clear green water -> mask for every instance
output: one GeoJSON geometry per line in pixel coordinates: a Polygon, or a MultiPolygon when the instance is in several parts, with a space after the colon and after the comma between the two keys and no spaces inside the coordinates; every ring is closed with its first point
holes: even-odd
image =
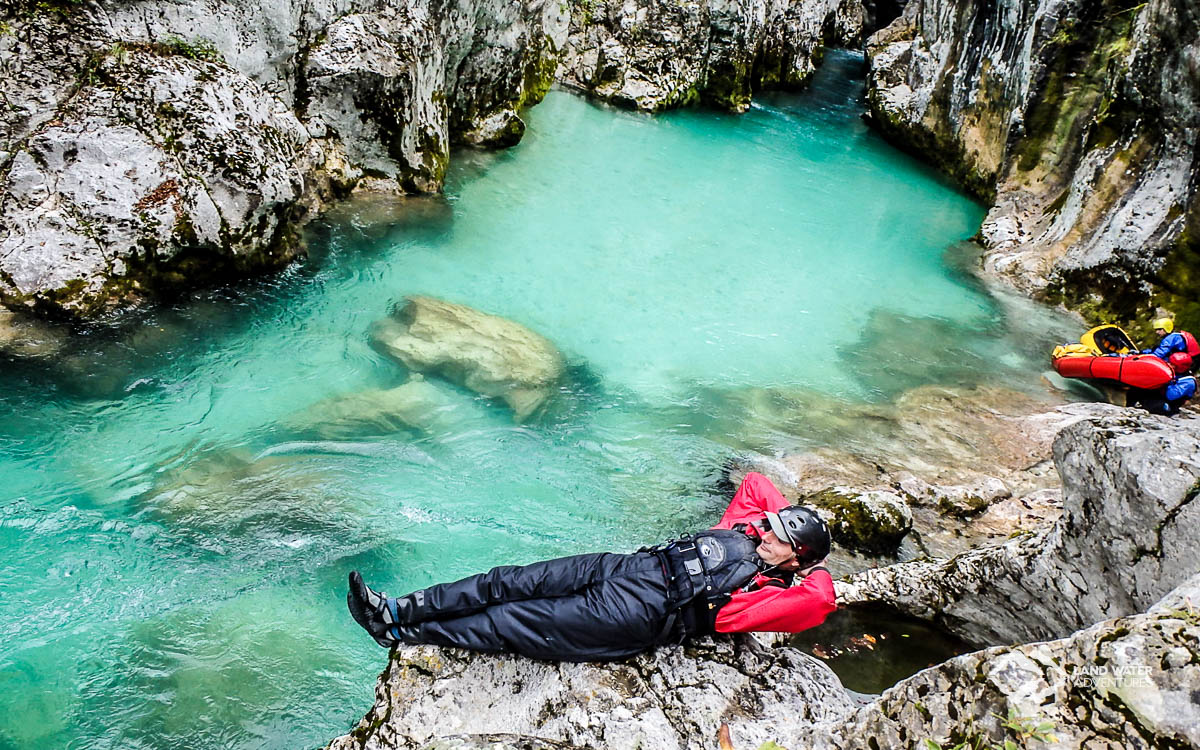
{"type": "Polygon", "coordinates": [[[344,580],[353,567],[395,593],[505,563],[591,550],[626,549],[709,523],[723,506],[720,466],[738,452],[794,450],[854,436],[842,415],[847,404],[884,400],[915,384],[999,382],[1036,391],[1048,339],[1029,334],[1046,326],[987,295],[947,259],[947,249],[975,232],[983,211],[864,128],[855,56],[836,55],[806,95],[772,98],[741,117],[693,111],[650,117],[604,109],[557,91],[531,112],[525,142],[504,154],[458,154],[445,198],[349,204],[313,230],[313,258],[284,274],[147,313],[136,329],[83,336],[61,366],[8,364],[0,381],[0,748],[314,747],[347,730],[367,709],[384,654],[355,627],[344,610],[344,580]],[[430,435],[345,435],[323,446],[284,423],[322,398],[403,383],[405,372],[369,347],[368,327],[411,292],[439,296],[512,318],[553,339],[572,363],[569,381],[544,416],[518,427],[502,408],[445,385],[444,428],[430,435]]]}

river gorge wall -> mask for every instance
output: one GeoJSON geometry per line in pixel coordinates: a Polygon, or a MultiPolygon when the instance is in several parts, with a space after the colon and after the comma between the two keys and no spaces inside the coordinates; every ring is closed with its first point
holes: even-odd
{"type": "Polygon", "coordinates": [[[1197,138],[1200,128],[1200,6],[1187,0],[1153,0],[1142,4],[1061,0],[910,0],[900,18],[868,40],[870,118],[887,137],[938,166],[991,206],[980,232],[985,270],[1003,277],[1027,293],[1078,308],[1093,320],[1143,320],[1135,329],[1146,334],[1145,320],[1157,306],[1178,314],[1184,326],[1200,325],[1195,272],[1200,210],[1197,194],[1197,138]]]}
{"type": "MultiPolygon", "coordinates": [[[[0,116],[0,303],[86,320],[132,303],[160,299],[195,286],[281,267],[303,251],[296,228],[321,208],[359,186],[414,194],[440,191],[452,145],[500,147],[516,144],[524,131],[520,110],[539,101],[553,80],[621,106],[652,112],[696,103],[742,112],[758,89],[803,86],[829,44],[855,46],[900,9],[860,0],[652,1],[549,0],[374,3],[357,0],[243,0],[10,2],[0,7],[0,93],[8,105],[0,116]]],[[[984,268],[1033,296],[1077,308],[1088,317],[1135,321],[1160,308],[1178,314],[1182,325],[1200,325],[1196,264],[1200,209],[1195,176],[1200,125],[1200,9],[1186,0],[1156,0],[1136,6],[1057,0],[912,0],[901,15],[868,39],[868,117],[887,138],[933,163],[991,206],[980,232],[984,268]]]]}
{"type": "Polygon", "coordinates": [[[504,147],[519,142],[525,127],[519,112],[542,99],[555,77],[602,100],[654,111],[698,102],[742,112],[757,88],[802,85],[811,75],[826,43],[856,44],[887,4],[837,0],[797,3],[781,0],[606,3],[552,0],[407,0],[398,3],[357,0],[190,0],[168,3],[155,0],[10,0],[0,7],[0,94],[7,104],[0,116],[0,304],[84,322],[138,302],[162,300],[187,289],[282,267],[304,251],[296,228],[331,202],[360,187],[406,194],[439,192],[453,146],[504,147]]]}
{"type": "Polygon", "coordinates": [[[179,290],[283,266],[302,251],[296,227],[321,207],[364,183],[402,193],[438,192],[453,144],[500,146],[518,141],[525,126],[517,113],[546,94],[567,30],[566,10],[553,0],[377,3],[352,0],[281,2],[247,0],[5,3],[0,21],[0,186],[0,301],[9,307],[88,320],[137,301],[162,299],[179,290]]]}

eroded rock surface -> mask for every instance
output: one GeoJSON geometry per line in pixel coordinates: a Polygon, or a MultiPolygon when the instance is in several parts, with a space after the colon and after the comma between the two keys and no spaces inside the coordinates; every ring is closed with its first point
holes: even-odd
{"type": "Polygon", "coordinates": [[[361,183],[395,191],[430,192],[440,190],[452,142],[496,147],[513,144],[524,131],[519,112],[545,95],[567,28],[566,12],[551,0],[461,0],[449,5],[413,0],[382,8],[352,0],[331,4],[315,0],[282,4],[269,0],[138,0],[126,3],[40,4],[35,12],[13,3],[0,10],[0,95],[7,104],[0,116],[0,303],[89,318],[137,301],[159,298],[215,280],[279,267],[302,251],[294,229],[316,209],[361,183]]]}
{"type": "Polygon", "coordinates": [[[1055,461],[1063,480],[1063,515],[1053,525],[1000,545],[971,550],[952,559],[904,563],[859,573],[838,589],[844,601],[885,601],[915,616],[937,620],[963,639],[980,644],[1016,643],[1064,636],[1097,621],[1143,611],[1177,584],[1200,571],[1200,562],[1194,553],[1200,543],[1200,461],[1200,419],[1155,417],[1105,405],[1092,407],[1107,414],[1081,421],[1062,430],[1054,444],[1055,461]]]}
{"type": "Polygon", "coordinates": [[[294,115],[252,81],[219,64],[140,49],[111,53],[94,62],[85,85],[59,106],[55,117],[30,134],[8,162],[0,200],[0,259],[10,300],[50,299],[67,311],[86,312],[156,291],[155,287],[185,287],[223,276],[283,265],[300,251],[294,230],[309,165],[304,150],[309,136],[294,115]]]}
{"type": "Polygon", "coordinates": [[[809,742],[804,730],[816,724],[839,723],[851,714],[852,702],[827,666],[794,649],[766,647],[752,637],[702,639],[686,647],[665,648],[616,664],[551,664],[513,657],[481,655],[460,650],[421,646],[396,649],[376,686],[376,705],[352,732],[331,742],[330,750],[379,750],[423,748],[438,735],[512,733],[596,748],[654,748],[683,750],[715,746],[720,725],[727,723],[736,746],[754,748],[771,738],[787,747],[804,747],[809,742]]]}
{"type": "Polygon", "coordinates": [[[571,29],[558,73],[559,80],[614,104],[653,112],[698,102],[736,111],[748,109],[753,90],[772,87],[797,87],[809,79],[820,60],[824,44],[854,45],[863,33],[863,4],[855,0],[760,1],[731,3],[720,0],[576,0],[571,3],[571,29]]]}
{"type": "Polygon", "coordinates": [[[983,740],[987,746],[998,746],[1005,740],[1017,742],[1017,747],[1047,746],[1069,750],[1080,748],[1122,750],[1130,748],[1200,747],[1200,706],[1194,697],[1200,683],[1200,576],[1194,576],[1143,614],[1105,621],[1059,640],[1012,647],[996,647],[960,656],[903,681],[863,708],[822,747],[923,747],[928,739],[949,747],[964,741],[983,740]],[[1038,742],[1050,735],[1055,741],[1038,742]]]}
{"type": "Polygon", "coordinates": [[[414,371],[437,374],[485,396],[503,400],[511,407],[517,420],[522,421],[538,410],[553,393],[566,367],[562,356],[550,341],[517,323],[461,305],[427,297],[415,296],[407,299],[392,316],[377,323],[372,335],[380,349],[414,371]]]}
{"type": "Polygon", "coordinates": [[[1197,138],[1200,133],[1200,80],[1194,70],[1200,49],[1200,14],[1191,0],[1154,0],[1141,4],[1071,0],[1011,0],[994,4],[967,0],[911,0],[900,18],[869,40],[870,72],[868,94],[872,117],[886,135],[934,162],[992,205],[981,229],[985,267],[1026,291],[1068,300],[1096,313],[1131,318],[1155,302],[1197,319],[1191,275],[1200,210],[1197,200],[1197,138]]]}

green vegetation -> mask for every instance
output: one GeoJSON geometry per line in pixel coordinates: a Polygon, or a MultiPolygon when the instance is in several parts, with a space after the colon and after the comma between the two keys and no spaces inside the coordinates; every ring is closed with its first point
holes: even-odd
{"type": "Polygon", "coordinates": [[[160,43],[165,52],[182,56],[190,59],[211,62],[223,62],[223,57],[211,41],[202,37],[197,37],[191,41],[188,41],[176,36],[170,36],[160,43]]]}
{"type": "Polygon", "coordinates": [[[566,0],[573,16],[577,10],[581,25],[587,25],[591,23],[599,2],[598,0],[566,0]]]}
{"type": "Polygon", "coordinates": [[[85,0],[26,0],[19,2],[17,7],[22,8],[24,15],[33,18],[53,14],[64,16],[71,14],[75,9],[82,6],[85,0]]]}
{"type": "Polygon", "coordinates": [[[1190,599],[1186,599],[1184,607],[1171,610],[1166,613],[1166,617],[1182,620],[1189,625],[1195,626],[1200,624],[1200,611],[1195,608],[1190,599]]]}
{"type": "Polygon", "coordinates": [[[1000,742],[996,742],[975,729],[972,723],[964,737],[956,739],[957,743],[946,747],[931,739],[925,739],[925,750],[1022,750],[1029,747],[1031,742],[1046,744],[1053,744],[1059,742],[1053,733],[1054,724],[1039,717],[1027,717],[1019,715],[1015,710],[1010,708],[1007,718],[992,713],[999,720],[1007,735],[1000,742]]]}

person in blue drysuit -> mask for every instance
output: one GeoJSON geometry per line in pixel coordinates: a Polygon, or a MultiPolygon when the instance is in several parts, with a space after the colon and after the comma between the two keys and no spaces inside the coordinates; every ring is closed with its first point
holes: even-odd
{"type": "Polygon", "coordinates": [[[1186,331],[1175,331],[1173,320],[1169,318],[1159,318],[1151,322],[1160,340],[1155,348],[1141,350],[1145,354],[1153,354],[1166,362],[1172,353],[1186,353],[1193,361],[1200,353],[1200,346],[1193,335],[1186,331]]]}
{"type": "Polygon", "coordinates": [[[1185,352],[1173,352],[1166,358],[1177,375],[1163,388],[1151,391],[1141,390],[1131,390],[1127,402],[1131,406],[1138,406],[1152,413],[1170,416],[1177,414],[1190,398],[1195,395],[1197,388],[1196,378],[1188,373],[1192,366],[1192,358],[1185,352]]]}

